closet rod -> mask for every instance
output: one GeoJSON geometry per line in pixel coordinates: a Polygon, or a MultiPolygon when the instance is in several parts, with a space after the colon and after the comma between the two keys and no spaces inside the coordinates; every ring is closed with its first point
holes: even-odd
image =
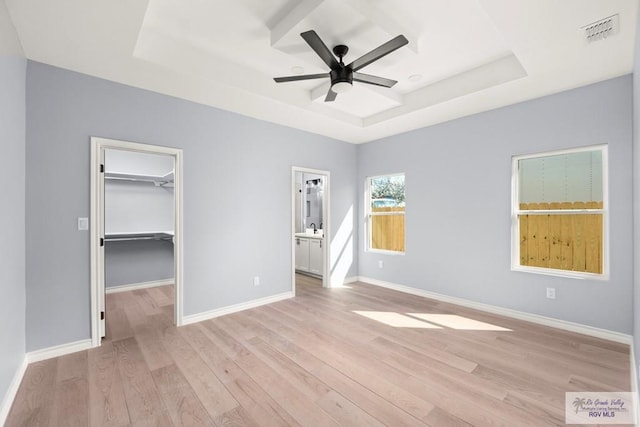
{"type": "Polygon", "coordinates": [[[114,241],[124,241],[145,240],[173,240],[173,238],[171,237],[154,237],[148,236],[150,237],[125,237],[115,238],[113,237],[109,238],[109,237],[105,238],[105,241],[109,242],[114,241]]]}
{"type": "Polygon", "coordinates": [[[162,240],[173,241],[173,235],[166,233],[136,233],[134,234],[115,234],[109,235],[108,233],[105,237],[106,242],[124,241],[145,240],[162,240]]]}

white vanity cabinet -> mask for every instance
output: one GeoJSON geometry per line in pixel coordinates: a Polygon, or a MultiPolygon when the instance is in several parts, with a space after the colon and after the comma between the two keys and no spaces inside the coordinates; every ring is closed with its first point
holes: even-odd
{"type": "Polygon", "coordinates": [[[309,272],[319,275],[323,275],[323,248],[322,250],[323,243],[323,239],[310,239],[309,244],[309,272]]]}
{"type": "Polygon", "coordinates": [[[323,272],[324,259],[323,252],[324,239],[320,237],[302,237],[298,234],[305,234],[303,233],[299,233],[294,237],[295,241],[295,269],[299,271],[311,273],[315,275],[322,276],[323,272]]]}
{"type": "Polygon", "coordinates": [[[300,271],[309,272],[310,264],[309,239],[305,238],[297,237],[295,239],[295,269],[300,271]]]}

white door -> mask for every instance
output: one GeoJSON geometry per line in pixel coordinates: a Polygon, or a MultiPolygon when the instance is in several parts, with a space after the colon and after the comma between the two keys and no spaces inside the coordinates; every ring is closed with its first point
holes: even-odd
{"type": "MultiPolygon", "coordinates": [[[[97,295],[100,314],[99,327],[99,336],[101,339],[105,337],[106,333],[106,329],[105,286],[105,226],[104,221],[99,221],[100,230],[99,231],[100,238],[99,249],[99,272],[97,285],[98,289],[97,295]]],[[[105,200],[105,178],[105,150],[101,148],[99,153],[100,163],[100,170],[98,184],[99,189],[98,208],[101,213],[102,218],[104,218],[105,200]]]]}

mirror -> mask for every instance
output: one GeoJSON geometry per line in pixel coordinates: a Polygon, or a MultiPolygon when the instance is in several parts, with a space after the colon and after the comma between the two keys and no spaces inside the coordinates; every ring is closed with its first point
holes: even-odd
{"type": "Polygon", "coordinates": [[[308,173],[296,172],[296,212],[295,225],[296,233],[300,233],[314,229],[319,230],[323,229],[323,208],[324,186],[324,176],[308,173]]]}

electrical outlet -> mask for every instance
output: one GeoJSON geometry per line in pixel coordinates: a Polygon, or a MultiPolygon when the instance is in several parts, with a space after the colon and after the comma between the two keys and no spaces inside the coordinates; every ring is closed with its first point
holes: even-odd
{"type": "Polygon", "coordinates": [[[78,218],[77,219],[77,228],[79,231],[83,231],[88,230],[89,226],[89,219],[85,217],[80,217],[78,218]]]}
{"type": "Polygon", "coordinates": [[[556,289],[554,288],[546,288],[546,298],[551,299],[556,299],[556,289]]]}
{"type": "Polygon", "coordinates": [[[260,285],[260,280],[259,276],[254,276],[253,281],[253,286],[256,287],[260,285]]]}
{"type": "Polygon", "coordinates": [[[379,260],[378,263],[378,268],[382,269],[383,267],[384,269],[384,262],[381,260],[379,260]]]}

